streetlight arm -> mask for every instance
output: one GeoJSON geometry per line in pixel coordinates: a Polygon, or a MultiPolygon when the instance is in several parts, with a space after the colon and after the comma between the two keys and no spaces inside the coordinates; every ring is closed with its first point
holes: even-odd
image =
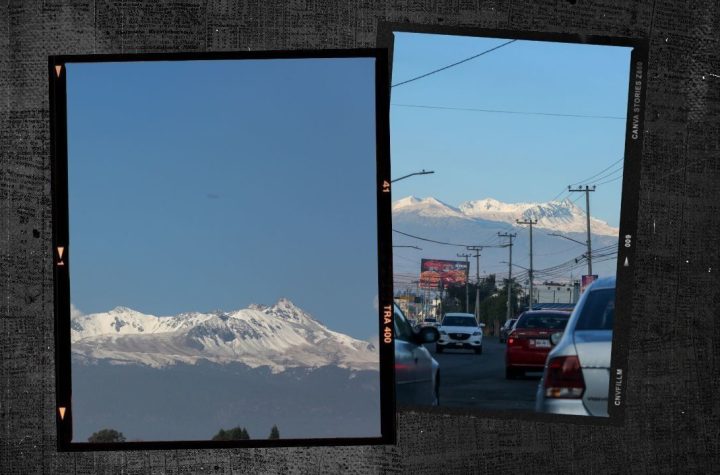
{"type": "Polygon", "coordinates": [[[581,242],[572,238],[556,233],[548,233],[549,236],[554,236],[564,238],[571,241],[575,242],[584,246],[588,245],[587,244],[587,242],[581,242]]]}
{"type": "MultiPolygon", "coordinates": [[[[525,267],[516,264],[512,264],[512,266],[517,267],[523,269],[527,271],[529,271],[529,269],[525,267]]],[[[499,263],[503,263],[508,264],[510,263],[507,261],[499,261],[499,263]]],[[[536,272],[538,272],[537,270],[536,272]]]]}
{"type": "Polygon", "coordinates": [[[417,175],[434,174],[434,171],[427,171],[423,170],[419,172],[415,172],[395,179],[391,180],[391,183],[393,183],[406,178],[417,175]]]}

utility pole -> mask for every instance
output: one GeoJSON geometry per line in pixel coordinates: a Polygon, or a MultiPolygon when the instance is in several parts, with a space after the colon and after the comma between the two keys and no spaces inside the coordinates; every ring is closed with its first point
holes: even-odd
{"type": "Polygon", "coordinates": [[[466,277],[466,293],[465,308],[465,312],[468,313],[469,307],[469,258],[472,254],[458,253],[457,256],[460,257],[465,257],[465,261],[467,265],[468,273],[466,277]]]}
{"type": "Polygon", "coordinates": [[[533,248],[532,227],[535,223],[536,225],[538,220],[530,219],[521,221],[516,219],[516,223],[519,224],[529,225],[530,245],[530,256],[529,279],[529,310],[532,310],[533,304],[533,248]]]}
{"type": "Polygon", "coordinates": [[[442,318],[443,313],[444,309],[443,301],[444,295],[444,283],[441,278],[438,284],[440,292],[440,296],[439,309],[437,312],[439,318],[438,319],[442,318]]]}
{"type": "Polygon", "coordinates": [[[508,233],[501,233],[497,232],[499,237],[509,237],[509,242],[508,246],[509,250],[509,268],[507,284],[506,290],[507,294],[507,304],[506,319],[508,320],[512,318],[511,300],[512,286],[512,254],[513,238],[517,236],[516,232],[512,234],[508,233]]]}
{"type": "Polygon", "coordinates": [[[592,275],[591,238],[590,215],[590,206],[589,193],[595,191],[596,186],[593,185],[592,189],[587,185],[585,185],[585,188],[580,187],[577,189],[572,189],[570,185],[567,189],[571,192],[584,192],[586,195],[586,211],[587,233],[587,251],[588,271],[588,275],[592,275]]]}
{"type": "Polygon", "coordinates": [[[467,246],[466,248],[471,251],[475,251],[476,263],[476,281],[477,283],[476,288],[475,311],[475,317],[477,322],[480,323],[479,312],[479,304],[480,290],[479,286],[480,282],[479,271],[479,263],[480,251],[484,248],[481,246],[467,246]]]}

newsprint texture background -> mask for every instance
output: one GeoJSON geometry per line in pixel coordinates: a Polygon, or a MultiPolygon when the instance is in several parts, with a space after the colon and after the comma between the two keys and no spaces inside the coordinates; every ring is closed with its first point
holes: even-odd
{"type": "Polygon", "coordinates": [[[720,6],[717,1],[533,0],[487,1],[335,1],[261,0],[238,2],[218,0],[132,1],[96,0],[4,1],[0,3],[0,295],[0,474],[54,473],[570,473],[720,473],[720,363],[720,284],[720,198],[720,6]],[[650,48],[636,256],[637,261],[624,427],[476,418],[467,416],[400,413],[398,446],[184,451],[56,453],[48,96],[47,57],[56,54],[374,47],[379,20],[521,30],[649,37],[650,48]]]}

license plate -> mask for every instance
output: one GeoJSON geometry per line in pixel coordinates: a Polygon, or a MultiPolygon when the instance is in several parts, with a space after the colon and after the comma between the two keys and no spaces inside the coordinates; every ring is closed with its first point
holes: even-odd
{"type": "Polygon", "coordinates": [[[549,340],[541,339],[535,339],[534,342],[534,346],[538,348],[550,348],[550,342],[549,340]]]}

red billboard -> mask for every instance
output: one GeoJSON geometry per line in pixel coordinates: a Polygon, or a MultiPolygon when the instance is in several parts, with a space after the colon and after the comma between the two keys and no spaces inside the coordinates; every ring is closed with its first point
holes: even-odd
{"type": "Polygon", "coordinates": [[[468,279],[469,265],[468,261],[458,261],[431,259],[421,259],[420,287],[427,289],[437,289],[451,285],[465,285],[468,279]]]}

